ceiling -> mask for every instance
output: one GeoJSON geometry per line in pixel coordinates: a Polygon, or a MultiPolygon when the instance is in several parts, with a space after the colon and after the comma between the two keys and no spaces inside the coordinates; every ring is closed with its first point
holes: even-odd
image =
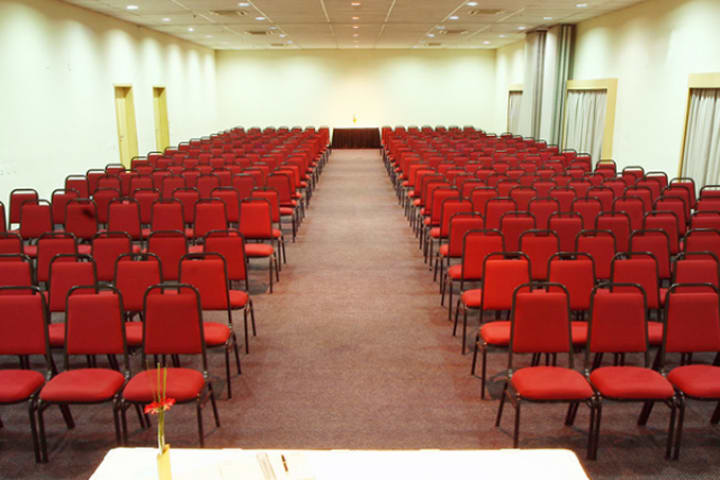
{"type": "Polygon", "coordinates": [[[158,31],[214,49],[277,49],[300,48],[304,49],[331,48],[495,48],[523,39],[525,31],[561,23],[575,23],[638,3],[644,0],[450,0],[255,0],[245,2],[236,0],[64,0],[69,3],[158,31]]]}

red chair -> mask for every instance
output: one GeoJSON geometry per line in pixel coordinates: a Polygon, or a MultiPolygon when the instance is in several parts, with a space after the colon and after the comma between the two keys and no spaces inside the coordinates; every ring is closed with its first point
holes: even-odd
{"type": "Polygon", "coordinates": [[[653,210],[660,211],[669,211],[674,213],[677,219],[678,233],[681,236],[685,235],[687,230],[688,216],[686,204],[683,198],[663,195],[656,200],[653,206],[653,210]]]}
{"type": "MultiPolygon", "coordinates": [[[[20,368],[0,368],[0,405],[9,405],[27,402],[33,447],[36,462],[42,462],[44,458],[41,453],[37,436],[36,417],[36,408],[37,396],[46,380],[52,373],[52,361],[50,354],[47,326],[49,322],[49,315],[44,298],[39,289],[35,287],[13,287],[1,286],[0,291],[0,355],[18,355],[21,359],[20,368]],[[44,356],[45,366],[43,373],[30,369],[29,355],[44,356]]],[[[18,262],[3,262],[2,267],[9,263],[20,263],[18,262]]]]}
{"type": "Polygon", "coordinates": [[[142,346],[143,323],[130,321],[137,315],[142,318],[144,294],[149,287],[162,282],[162,265],[158,256],[151,253],[134,254],[129,252],[117,257],[114,268],[113,283],[122,296],[125,319],[125,333],[128,347],[134,348],[142,346]]]}
{"type": "Polygon", "coordinates": [[[555,232],[557,235],[559,244],[558,247],[560,251],[570,252],[574,250],[574,246],[577,235],[583,228],[583,218],[576,212],[556,212],[551,215],[548,221],[548,229],[555,232]]]}
{"type": "Polygon", "coordinates": [[[589,229],[593,228],[597,216],[602,210],[602,203],[596,198],[588,198],[576,198],[571,205],[571,210],[579,214],[582,219],[583,225],[583,229],[589,229]]]}
{"type": "Polygon", "coordinates": [[[720,258],[720,230],[716,229],[690,229],[683,238],[683,248],[685,252],[695,252],[708,251],[713,253],[718,258],[720,258]]]}
{"type": "Polygon", "coordinates": [[[36,202],[39,198],[38,192],[36,190],[27,188],[18,188],[11,191],[9,199],[9,208],[8,229],[12,229],[12,225],[20,223],[20,214],[22,205],[27,202],[36,202]]]}
{"type": "Polygon", "coordinates": [[[278,243],[278,253],[280,256],[278,266],[281,271],[283,263],[287,263],[284,236],[284,234],[281,229],[281,218],[279,198],[278,192],[269,187],[263,187],[254,190],[251,196],[252,199],[261,199],[266,201],[270,206],[270,213],[272,229],[272,236],[278,243]]]}
{"type": "Polygon", "coordinates": [[[666,331],[660,355],[660,365],[665,367],[667,354],[680,354],[681,364],[664,373],[666,377],[678,392],[679,413],[673,458],[678,460],[684,419],[686,399],[718,402],[711,418],[711,424],[717,425],[720,420],[720,366],[697,363],[691,363],[690,358],[694,353],[711,352],[717,355],[720,351],[720,303],[717,285],[692,283],[690,284],[675,284],[669,290],[665,307],[666,331]]]}
{"type": "MultiPolygon", "coordinates": [[[[89,255],[56,254],[50,262],[49,267],[50,276],[48,281],[47,296],[47,301],[50,313],[58,313],[65,312],[67,295],[72,288],[79,285],[97,285],[97,269],[94,261],[89,255]]],[[[50,346],[56,348],[63,347],[65,343],[66,326],[64,322],[56,322],[49,325],[50,346]]]]}
{"type": "Polygon", "coordinates": [[[615,194],[613,190],[605,185],[599,186],[594,186],[589,189],[587,194],[587,198],[595,198],[600,202],[601,206],[601,211],[612,211],[612,204],[615,198],[615,194]]]}
{"type": "MultiPolygon", "coordinates": [[[[54,228],[54,223],[51,204],[46,200],[39,199],[25,201],[20,207],[19,229],[18,232],[25,242],[38,238],[43,234],[47,232],[52,232],[54,228]]],[[[25,250],[26,254],[34,257],[37,253],[31,245],[29,249],[26,245],[25,250]]]]}
{"type": "Polygon", "coordinates": [[[130,198],[124,198],[111,201],[108,206],[108,215],[107,213],[108,222],[107,227],[108,231],[124,232],[128,234],[133,241],[142,241],[149,232],[149,231],[142,228],[141,216],[139,203],[135,200],[130,198]]]}
{"type": "Polygon", "coordinates": [[[126,232],[115,232],[109,231],[96,234],[92,241],[92,246],[91,255],[94,260],[97,267],[97,272],[98,280],[104,282],[110,282],[113,280],[116,261],[119,256],[132,253],[132,239],[126,232]]]}
{"type": "Polygon", "coordinates": [[[509,345],[508,368],[495,424],[499,428],[506,399],[515,407],[515,421],[512,447],[517,448],[519,444],[519,425],[522,402],[541,403],[569,403],[565,424],[572,425],[580,402],[586,404],[590,410],[587,452],[588,458],[594,459],[594,439],[600,416],[600,404],[588,381],[574,367],[574,353],[571,338],[568,292],[561,284],[539,284],[545,287],[553,286],[553,291],[539,290],[529,291],[530,284],[516,286],[512,295],[512,308],[509,345]],[[530,366],[519,368],[515,366],[515,357],[519,354],[533,354],[533,360],[530,366]],[[567,367],[556,366],[556,354],[567,354],[568,362],[567,367]],[[553,358],[552,365],[539,365],[539,358],[542,353],[553,358]]]}
{"type": "Polygon", "coordinates": [[[161,260],[162,274],[162,279],[176,281],[178,278],[178,271],[180,259],[189,252],[187,237],[180,230],[164,230],[153,232],[148,238],[148,242],[147,251],[157,256],[161,260]]]}
{"type": "Polygon", "coordinates": [[[447,243],[439,246],[436,259],[434,271],[433,281],[435,281],[439,266],[440,290],[442,293],[444,286],[446,272],[450,265],[451,260],[458,259],[462,257],[464,235],[470,230],[482,230],[484,226],[484,220],[482,216],[475,212],[461,212],[454,215],[449,219],[448,234],[448,239],[447,243]]]}
{"type": "MultiPolygon", "coordinates": [[[[690,228],[692,229],[703,228],[720,229],[720,210],[699,210],[691,215],[690,220],[690,228]]],[[[719,204],[720,200],[718,200],[719,204]]]]}
{"type": "Polygon", "coordinates": [[[115,288],[107,286],[92,286],[76,286],[69,290],[67,297],[65,335],[64,371],[55,376],[45,384],[39,394],[39,399],[37,407],[41,449],[45,462],[48,458],[43,413],[46,408],[54,404],[66,407],[70,428],[73,422],[67,407],[71,404],[85,405],[112,402],[113,415],[117,445],[123,443],[119,420],[120,395],[127,379],[130,375],[123,320],[124,316],[121,296],[115,288]],[[123,358],[122,371],[118,367],[116,359],[111,360],[109,368],[97,367],[94,355],[106,354],[114,357],[118,355],[123,358]],[[90,356],[88,367],[71,369],[70,357],[75,355],[90,356]]]}
{"type": "Polygon", "coordinates": [[[75,190],[78,194],[78,198],[89,198],[90,194],[87,178],[84,174],[72,174],[74,175],[69,175],[65,178],[64,187],[65,190],[75,190]]]}
{"type": "Polygon", "coordinates": [[[198,189],[201,198],[211,198],[211,191],[215,188],[220,187],[220,180],[218,176],[211,174],[203,174],[198,177],[197,182],[196,188],[198,189]]]}
{"type": "Polygon", "coordinates": [[[612,232],[615,238],[617,251],[622,252],[629,250],[629,238],[632,230],[630,218],[627,213],[618,211],[619,212],[602,212],[596,217],[595,226],[595,230],[608,230],[612,232]]]}
{"type": "MultiPolygon", "coordinates": [[[[202,408],[209,399],[211,401],[216,425],[220,426],[213,388],[208,371],[200,297],[198,292],[192,285],[163,283],[149,288],[145,295],[144,304],[144,327],[141,363],[145,366],[148,355],[159,356],[162,360],[167,355],[200,355],[200,369],[173,367],[166,367],[166,397],[175,399],[176,404],[196,403],[200,447],[204,446],[204,438],[202,418],[202,408]],[[159,290],[160,294],[154,294],[154,290],[159,290]]],[[[132,377],[125,387],[122,394],[121,412],[123,436],[127,440],[126,410],[131,405],[145,405],[155,400],[157,380],[160,373],[153,367],[143,371],[132,377]]]]}
{"type": "Polygon", "coordinates": [[[66,206],[69,201],[74,198],[78,198],[79,196],[78,192],[74,190],[56,189],[51,193],[52,215],[55,224],[64,226],[65,222],[65,216],[66,206]]]}
{"type": "Polygon", "coordinates": [[[188,238],[192,238],[194,234],[192,227],[186,227],[183,205],[176,199],[166,200],[161,199],[154,202],[152,207],[151,224],[151,232],[175,230],[182,231],[188,238]]]}
{"type": "Polygon", "coordinates": [[[0,254],[0,287],[14,286],[34,287],[34,275],[33,262],[29,256],[22,254],[0,254]]]}
{"type": "Polygon", "coordinates": [[[444,305],[445,293],[448,292],[449,299],[448,308],[448,321],[452,321],[453,292],[455,282],[460,282],[460,292],[464,292],[465,282],[477,282],[482,280],[485,256],[493,252],[504,251],[504,239],[502,233],[497,230],[486,229],[482,230],[469,230],[465,232],[462,245],[462,255],[460,264],[449,266],[447,270],[445,280],[441,286],[441,305],[444,305]]]}
{"type": "MultiPolygon", "coordinates": [[[[643,406],[637,425],[645,425],[654,402],[664,402],[671,410],[666,451],[666,457],[670,458],[674,437],[674,429],[678,402],[678,398],[670,382],[658,372],[649,368],[647,304],[643,288],[635,283],[616,284],[612,283],[606,291],[595,290],[592,297],[591,316],[589,327],[588,342],[585,352],[585,368],[590,371],[588,378],[594,389],[603,401],[642,402],[643,406]],[[626,356],[634,353],[639,354],[643,357],[642,366],[626,365],[626,356]],[[602,353],[615,353],[616,364],[610,366],[601,366],[602,353]],[[591,365],[590,358],[592,354],[597,354],[591,365]]],[[[598,414],[595,432],[594,450],[592,458],[596,457],[599,440],[600,417],[598,414]]]]}
{"type": "Polygon", "coordinates": [[[559,251],[559,239],[556,233],[551,230],[532,229],[525,232],[521,235],[519,242],[519,250],[526,254],[530,260],[532,275],[531,280],[547,280],[547,269],[548,261],[552,255],[559,251]]]}
{"type": "Polygon", "coordinates": [[[176,189],[186,188],[185,180],[182,176],[178,175],[169,175],[163,177],[161,181],[160,194],[162,199],[169,199],[174,198],[173,193],[176,189]]]}
{"type": "Polygon", "coordinates": [[[680,250],[679,234],[678,219],[675,213],[671,211],[656,211],[654,210],[646,213],[643,225],[643,229],[659,229],[667,233],[670,244],[671,254],[676,255],[680,250]]]}
{"type": "Polygon", "coordinates": [[[197,201],[195,205],[195,211],[194,216],[195,220],[194,227],[194,237],[196,241],[200,240],[209,232],[213,230],[226,230],[228,227],[228,218],[225,204],[222,199],[212,198],[205,198],[197,201]]]}
{"type": "Polygon", "coordinates": [[[500,223],[503,215],[508,212],[512,212],[517,210],[517,204],[511,198],[505,197],[496,197],[487,201],[485,207],[484,216],[486,228],[491,229],[500,229],[501,224],[500,223]]]}
{"type": "Polygon", "coordinates": [[[484,311],[496,311],[496,316],[503,311],[510,312],[512,303],[512,292],[518,285],[530,282],[531,276],[531,265],[528,257],[523,252],[494,252],[486,255],[483,264],[483,282],[481,288],[463,291],[457,305],[453,333],[455,334],[460,307],[463,306],[463,344],[462,353],[465,353],[467,322],[467,314],[469,310],[478,311],[480,327],[476,335],[472,369],[474,373],[476,359],[478,348],[482,349],[483,366],[482,387],[482,392],[484,396],[486,350],[488,345],[499,346],[506,346],[509,335],[509,322],[483,322],[484,311]],[[503,336],[502,329],[507,336],[504,341],[496,342],[496,338],[503,336]]]}
{"type": "Polygon", "coordinates": [[[558,201],[549,197],[547,198],[536,198],[530,201],[529,210],[536,218],[536,224],[538,229],[547,229],[550,216],[554,213],[560,211],[560,206],[558,201]]]}
{"type": "Polygon", "coordinates": [[[494,187],[475,187],[470,193],[469,199],[473,206],[473,210],[478,213],[484,215],[487,203],[498,196],[497,191],[494,187]]]}
{"type": "Polygon", "coordinates": [[[612,260],[617,252],[615,236],[610,230],[582,230],[576,238],[575,247],[574,251],[586,253],[592,257],[595,263],[597,280],[606,280],[610,279],[611,273],[611,266],[612,260]]]}
{"type": "Polygon", "coordinates": [[[74,255],[79,253],[76,239],[73,234],[65,232],[48,232],[36,240],[35,244],[37,252],[36,261],[36,283],[40,284],[48,281],[50,277],[50,263],[55,256],[59,254],[69,254],[74,255]]]}
{"type": "MultiPolygon", "coordinates": [[[[219,199],[223,201],[227,215],[227,221],[230,226],[236,226],[239,220],[239,203],[242,197],[240,197],[237,190],[231,186],[217,187],[211,191],[211,197],[219,199]]],[[[295,234],[293,234],[293,242],[294,238],[295,234]]],[[[294,222],[293,224],[293,230],[294,228],[294,222]]]]}
{"type": "MultiPolygon", "coordinates": [[[[648,186],[640,186],[639,183],[628,187],[624,191],[623,198],[637,198],[641,200],[644,213],[652,210],[653,201],[656,197],[648,186]]],[[[656,184],[652,180],[647,182],[651,184],[656,184]]],[[[627,209],[621,208],[619,209],[627,211],[627,209]]]]}
{"type": "Polygon", "coordinates": [[[204,336],[207,347],[223,348],[225,352],[226,374],[228,389],[228,398],[231,398],[230,351],[234,352],[238,373],[241,373],[240,362],[236,335],[233,327],[232,316],[232,310],[243,310],[246,348],[247,353],[249,344],[248,336],[247,314],[249,310],[249,297],[247,293],[241,290],[230,290],[225,259],[221,254],[214,252],[189,254],[181,258],[179,276],[181,283],[193,285],[199,292],[203,311],[210,310],[225,311],[227,315],[227,323],[212,322],[204,321],[204,336]]]}
{"type": "Polygon", "coordinates": [[[672,284],[679,283],[708,283],[720,288],[720,261],[712,252],[682,252],[673,258],[672,275],[672,284]]]}
{"type": "Polygon", "coordinates": [[[660,281],[671,279],[671,256],[670,241],[666,232],[660,229],[648,230],[638,230],[632,232],[629,242],[629,250],[632,252],[648,252],[652,253],[657,262],[660,281]]]}
{"type": "MultiPolygon", "coordinates": [[[[426,255],[432,267],[433,255],[435,252],[435,243],[438,247],[448,240],[451,219],[458,213],[472,213],[472,203],[468,200],[457,197],[444,199],[442,203],[440,215],[439,225],[429,229],[429,250],[426,255]]],[[[435,259],[436,268],[439,257],[436,254],[435,259]]]]}
{"type": "Polygon", "coordinates": [[[182,206],[183,221],[187,227],[192,227],[195,221],[195,205],[200,199],[200,195],[196,188],[192,187],[181,187],[174,190],[171,195],[171,198],[180,202],[182,206]]]}
{"type": "Polygon", "coordinates": [[[97,222],[102,225],[106,225],[108,221],[108,208],[110,203],[121,198],[120,190],[104,188],[95,191],[93,198],[96,208],[97,222]]]}
{"type": "Polygon", "coordinates": [[[549,193],[549,197],[555,199],[558,203],[560,213],[561,212],[570,212],[571,210],[573,201],[577,198],[577,193],[572,187],[566,186],[563,187],[559,186],[551,189],[549,193]]]}
{"type": "Polygon", "coordinates": [[[245,244],[245,253],[248,258],[267,258],[269,263],[269,289],[271,294],[273,290],[273,272],[277,281],[279,281],[279,264],[276,249],[271,244],[276,241],[273,235],[271,207],[267,200],[260,198],[249,198],[241,201],[240,206],[240,219],[238,229],[248,243],[245,244]],[[270,245],[264,242],[271,242],[270,245]]]}
{"type": "Polygon", "coordinates": [[[66,204],[65,223],[65,231],[73,234],[80,242],[84,241],[89,242],[98,231],[98,213],[96,204],[93,200],[85,198],[72,199],[66,204]]]}
{"type": "Polygon", "coordinates": [[[158,191],[153,189],[138,189],[134,191],[132,198],[138,203],[140,210],[140,215],[141,225],[146,226],[144,225],[150,226],[152,221],[152,208],[154,203],[160,199],[160,195],[158,191]]]}
{"type": "Polygon", "coordinates": [[[253,190],[256,186],[254,177],[251,175],[240,173],[232,176],[232,185],[236,190],[238,192],[238,196],[240,200],[250,197],[253,190]]]}

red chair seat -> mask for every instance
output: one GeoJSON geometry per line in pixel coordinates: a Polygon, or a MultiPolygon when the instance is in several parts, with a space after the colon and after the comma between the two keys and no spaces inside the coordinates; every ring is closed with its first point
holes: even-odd
{"type": "MultiPolygon", "coordinates": [[[[204,386],[205,382],[201,372],[193,369],[177,368],[167,368],[166,393],[167,398],[174,398],[178,403],[195,399],[199,394],[204,386]]],[[[132,377],[126,386],[123,392],[123,397],[127,400],[132,402],[149,403],[153,401],[155,393],[157,381],[157,373],[156,369],[150,369],[139,373],[132,377]]]]}
{"type": "Polygon", "coordinates": [[[37,256],[37,245],[25,245],[24,244],[23,249],[24,254],[29,256],[33,258],[37,256]]]}
{"type": "Polygon", "coordinates": [[[78,246],[78,253],[82,255],[92,255],[92,246],[88,244],[81,244],[79,245],[78,246]]]}
{"type": "Polygon", "coordinates": [[[44,376],[37,371],[24,369],[8,369],[6,370],[0,370],[0,403],[15,403],[23,400],[27,398],[39,388],[44,382],[44,376]]]}
{"type": "Polygon", "coordinates": [[[284,216],[293,215],[294,211],[294,209],[290,207],[280,207],[279,209],[281,217],[282,216],[284,216]]]}
{"type": "Polygon", "coordinates": [[[231,309],[238,309],[243,308],[247,305],[249,298],[248,294],[241,290],[229,290],[230,303],[231,309]]]}
{"type": "Polygon", "coordinates": [[[272,230],[272,234],[274,238],[279,238],[283,235],[281,230],[273,228],[272,230]]]}
{"type": "Polygon", "coordinates": [[[439,227],[435,227],[430,229],[430,236],[434,238],[440,238],[440,229],[439,227]]]}
{"type": "Polygon", "coordinates": [[[123,386],[125,379],[122,373],[115,370],[100,368],[87,368],[64,371],[51,379],[43,388],[40,393],[40,398],[45,401],[56,402],[82,403],[101,402],[112,398],[123,386]]]}
{"type": "Polygon", "coordinates": [[[59,348],[64,346],[65,342],[65,323],[51,323],[48,328],[49,332],[49,342],[51,347],[59,348]]]}
{"type": "Polygon", "coordinates": [[[674,393],[673,388],[669,381],[656,371],[646,368],[630,366],[609,366],[596,369],[590,375],[590,380],[594,387],[605,397],[623,399],[664,399],[672,397],[674,393]]]}
{"type": "Polygon", "coordinates": [[[650,321],[648,324],[648,341],[651,345],[656,346],[662,344],[663,332],[663,323],[661,322],[650,321]]]}
{"type": "Polygon", "coordinates": [[[420,206],[421,202],[421,200],[419,199],[417,199],[413,201],[413,206],[420,206]]]}
{"type": "Polygon", "coordinates": [[[581,321],[571,321],[571,331],[572,341],[574,345],[584,345],[587,343],[588,327],[587,322],[581,321]]]}
{"type": "Polygon", "coordinates": [[[190,245],[188,248],[188,252],[191,253],[201,253],[205,250],[204,249],[203,245],[190,245]]]}
{"type": "Polygon", "coordinates": [[[453,265],[448,268],[448,272],[447,272],[449,277],[454,280],[458,280],[461,278],[462,274],[462,266],[463,265],[459,264],[457,265],[453,265]]]}
{"type": "Polygon", "coordinates": [[[143,253],[143,248],[141,245],[137,244],[133,244],[132,247],[132,252],[136,254],[143,253]]]}
{"type": "Polygon", "coordinates": [[[251,257],[267,257],[272,255],[274,251],[273,247],[271,245],[259,243],[245,243],[245,252],[246,256],[251,257]]]}
{"type": "Polygon", "coordinates": [[[128,346],[133,347],[137,347],[142,345],[143,335],[143,322],[126,322],[125,325],[126,341],[128,346]]]}
{"type": "Polygon", "coordinates": [[[675,368],[667,374],[667,378],[674,386],[691,397],[716,399],[720,398],[720,367],[711,365],[687,365],[675,368]]]}
{"type": "Polygon", "coordinates": [[[660,288],[659,291],[660,300],[660,305],[663,306],[665,305],[666,298],[667,296],[668,288],[660,288]]]}
{"type": "Polygon", "coordinates": [[[440,246],[438,250],[439,255],[444,257],[448,255],[449,250],[449,246],[448,244],[444,244],[440,246]]]}
{"type": "Polygon", "coordinates": [[[297,202],[293,200],[288,203],[283,203],[279,206],[284,207],[292,208],[297,207],[297,202]]]}
{"type": "Polygon", "coordinates": [[[539,366],[520,369],[512,374],[511,382],[516,392],[521,397],[533,400],[580,400],[587,399],[593,396],[592,388],[580,372],[567,368],[550,366],[539,366]]]}
{"type": "Polygon", "coordinates": [[[511,328],[511,324],[510,321],[492,321],[482,325],[480,329],[480,334],[483,339],[488,345],[499,346],[505,346],[509,345],[511,328]]]}
{"type": "Polygon", "coordinates": [[[216,322],[205,322],[203,325],[204,336],[206,345],[211,346],[224,345],[230,337],[231,332],[228,326],[224,324],[216,322]]]}
{"type": "Polygon", "coordinates": [[[461,296],[461,300],[463,304],[467,307],[472,308],[478,308],[481,306],[482,296],[482,289],[472,289],[463,292],[461,296]]]}

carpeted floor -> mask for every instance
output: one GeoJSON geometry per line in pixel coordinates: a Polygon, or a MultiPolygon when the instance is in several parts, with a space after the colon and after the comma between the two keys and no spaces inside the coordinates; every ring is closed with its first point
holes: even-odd
{"type": "MultiPolygon", "coordinates": [[[[288,260],[274,294],[264,294],[265,264],[252,267],[251,279],[259,336],[251,340],[251,353],[243,358],[243,376],[233,378],[233,399],[226,399],[222,353],[211,352],[211,370],[220,393],[219,408],[222,427],[214,428],[209,407],[205,412],[206,447],[329,449],[407,449],[428,448],[451,449],[510,448],[513,411],[508,407],[500,430],[493,427],[498,400],[480,398],[480,380],[469,375],[471,356],[461,356],[459,338],[453,338],[445,310],[439,304],[439,294],[396,199],[377,151],[334,151],[325,170],[296,243],[288,245],[288,260]]],[[[708,424],[713,405],[691,404],[688,408],[681,460],[673,463],[663,459],[668,410],[658,404],[646,429],[635,426],[639,405],[605,404],[598,462],[584,461],[588,414],[581,408],[575,428],[563,427],[565,408],[561,405],[531,405],[523,408],[520,446],[528,448],[570,448],[577,453],[592,478],[717,478],[720,474],[720,431],[708,424]]],[[[87,478],[114,444],[110,405],[73,407],[77,428],[67,431],[57,408],[46,411],[50,464],[34,464],[26,411],[24,406],[2,407],[3,428],[0,432],[0,477],[30,479],[87,478]]],[[[168,413],[167,439],[175,447],[192,447],[198,444],[194,407],[178,405],[168,413]]],[[[155,441],[154,430],[141,431],[134,413],[129,412],[130,446],[152,446],[155,441]]],[[[506,354],[492,353],[488,372],[499,373],[506,361],[506,354]]],[[[132,367],[137,371],[140,361],[133,356],[132,367]]],[[[491,390],[497,396],[497,383],[491,390]]]]}

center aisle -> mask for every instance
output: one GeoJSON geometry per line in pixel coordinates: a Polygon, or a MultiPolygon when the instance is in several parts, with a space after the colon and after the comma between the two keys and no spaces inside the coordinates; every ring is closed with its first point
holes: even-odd
{"type": "Polygon", "coordinates": [[[231,412],[221,406],[223,429],[207,438],[210,445],[255,448],[483,448],[508,446],[509,438],[493,429],[488,412],[496,408],[495,402],[480,402],[479,381],[469,375],[470,357],[459,355],[459,341],[451,336],[446,312],[439,304],[439,295],[396,200],[377,150],[334,151],[324,172],[296,245],[288,253],[290,263],[284,268],[275,294],[254,296],[260,332],[251,346],[251,354],[243,359],[244,374],[236,381],[238,394],[231,412]]]}

